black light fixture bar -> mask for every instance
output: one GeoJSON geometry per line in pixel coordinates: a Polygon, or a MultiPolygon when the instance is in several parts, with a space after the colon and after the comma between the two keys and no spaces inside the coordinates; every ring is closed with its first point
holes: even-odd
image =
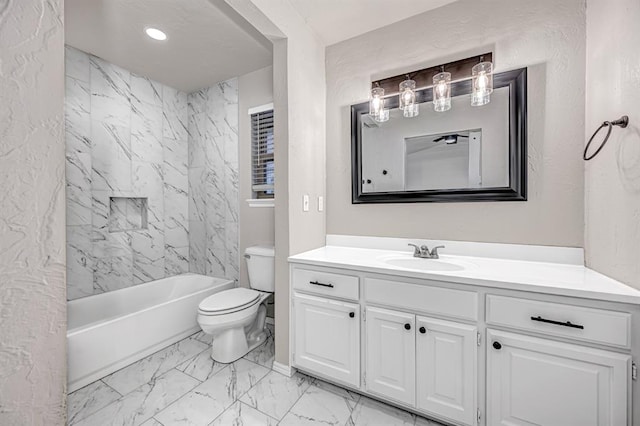
{"type": "Polygon", "coordinates": [[[456,81],[471,78],[473,66],[477,65],[481,60],[489,62],[493,62],[492,53],[490,52],[479,55],[448,63],[435,66],[378,80],[372,82],[372,88],[378,84],[385,92],[385,96],[391,95],[399,93],[399,84],[408,77],[416,82],[416,88],[423,88],[433,86],[433,77],[444,69],[451,74],[452,81],[456,81]]]}

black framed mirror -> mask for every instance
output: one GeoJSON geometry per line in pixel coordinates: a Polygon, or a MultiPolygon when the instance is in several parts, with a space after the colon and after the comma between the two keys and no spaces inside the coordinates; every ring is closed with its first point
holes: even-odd
{"type": "Polygon", "coordinates": [[[445,112],[434,112],[431,88],[416,91],[416,99],[421,113],[416,117],[406,119],[398,108],[398,95],[385,98],[385,107],[389,109],[390,119],[383,123],[376,122],[369,114],[369,102],[351,105],[352,183],[352,203],[464,202],[483,201],[527,201],[527,69],[523,68],[494,74],[494,90],[489,104],[481,106],[470,106],[471,80],[455,82],[451,86],[452,109],[445,112]]]}

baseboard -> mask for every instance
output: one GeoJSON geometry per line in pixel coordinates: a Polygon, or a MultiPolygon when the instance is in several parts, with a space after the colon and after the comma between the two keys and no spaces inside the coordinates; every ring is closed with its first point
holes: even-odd
{"type": "Polygon", "coordinates": [[[295,371],[295,369],[290,366],[279,363],[275,361],[274,362],[272,368],[275,371],[284,375],[288,377],[292,377],[295,371]]]}

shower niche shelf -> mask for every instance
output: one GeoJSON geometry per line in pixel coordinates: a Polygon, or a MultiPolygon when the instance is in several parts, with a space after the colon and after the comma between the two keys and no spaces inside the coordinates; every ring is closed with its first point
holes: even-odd
{"type": "Polygon", "coordinates": [[[134,197],[112,196],[109,203],[109,212],[108,227],[110,233],[129,231],[146,230],[148,226],[148,199],[141,197],[134,197]]]}

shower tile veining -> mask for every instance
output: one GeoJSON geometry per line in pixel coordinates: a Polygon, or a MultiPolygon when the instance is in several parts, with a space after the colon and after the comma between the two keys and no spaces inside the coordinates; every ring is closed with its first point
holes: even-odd
{"type": "Polygon", "coordinates": [[[124,368],[69,395],[68,414],[68,426],[117,426],[228,425],[337,425],[346,426],[369,425],[405,425],[438,426],[439,424],[322,381],[298,373],[289,378],[271,369],[274,357],[273,327],[268,325],[269,337],[265,343],[232,364],[217,363],[210,358],[210,336],[200,332],[124,368]]]}

